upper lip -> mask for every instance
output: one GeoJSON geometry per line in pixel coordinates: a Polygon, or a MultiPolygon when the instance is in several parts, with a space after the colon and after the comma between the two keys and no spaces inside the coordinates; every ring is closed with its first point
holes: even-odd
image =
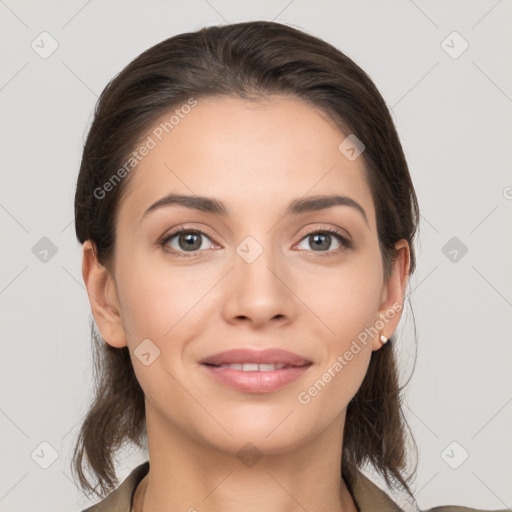
{"type": "Polygon", "coordinates": [[[201,361],[202,364],[216,365],[237,363],[241,364],[245,363],[262,364],[282,364],[299,367],[311,364],[312,362],[306,358],[285,350],[279,349],[254,350],[252,349],[232,349],[209,356],[201,361]]]}

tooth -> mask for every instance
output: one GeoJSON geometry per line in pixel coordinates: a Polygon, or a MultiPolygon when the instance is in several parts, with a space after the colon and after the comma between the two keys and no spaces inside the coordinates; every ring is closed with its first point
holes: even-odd
{"type": "Polygon", "coordinates": [[[232,363],[228,364],[222,364],[218,367],[225,368],[229,368],[237,370],[247,371],[251,372],[252,371],[271,371],[281,369],[287,365],[283,363],[279,364],[264,364],[246,363],[242,364],[238,363],[232,363]]]}
{"type": "Polygon", "coordinates": [[[258,364],[248,363],[244,364],[243,365],[243,371],[258,371],[258,364]]]}

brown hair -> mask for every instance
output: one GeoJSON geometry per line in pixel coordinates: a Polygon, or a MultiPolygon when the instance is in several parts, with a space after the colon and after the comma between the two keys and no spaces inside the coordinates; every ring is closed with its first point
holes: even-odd
{"type": "MultiPolygon", "coordinates": [[[[115,240],[116,215],[122,194],[130,180],[130,173],[106,194],[97,193],[119,171],[142,138],[159,117],[192,98],[227,95],[248,99],[256,99],[275,94],[298,97],[326,113],[346,135],[354,133],[366,146],[362,156],[376,211],[377,228],[385,277],[389,277],[395,253],[394,243],[404,238],[410,245],[410,274],[415,270],[414,237],[418,227],[419,209],[407,164],[393,121],[383,98],[367,74],[348,57],[325,41],[283,24],[264,21],[254,21],[221,26],[213,26],[171,37],[145,51],[124,68],[104,89],[97,103],[94,119],[85,142],[75,197],[75,228],[79,242],[92,241],[100,263],[111,271],[115,240]]],[[[147,440],[144,395],[134,372],[127,346],[119,349],[104,343],[91,320],[91,330],[93,343],[95,396],[82,424],[75,446],[71,470],[77,474],[82,489],[103,497],[117,485],[113,456],[127,440],[142,448],[142,440],[147,440]],[[94,488],[83,474],[84,456],[99,481],[94,488]]],[[[372,354],[367,373],[359,389],[348,406],[343,440],[342,475],[349,484],[354,476],[353,466],[360,468],[368,461],[385,479],[386,483],[397,482],[412,496],[405,477],[407,458],[405,446],[407,423],[402,411],[402,388],[399,384],[392,337],[388,343],[372,354]]],[[[417,449],[411,433],[412,446],[417,449]]]]}

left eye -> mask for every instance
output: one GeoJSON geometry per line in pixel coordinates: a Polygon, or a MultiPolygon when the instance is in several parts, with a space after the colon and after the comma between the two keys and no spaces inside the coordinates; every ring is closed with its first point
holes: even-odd
{"type": "MultiPolygon", "coordinates": [[[[310,243],[310,247],[313,247],[313,252],[328,252],[330,248],[334,251],[339,250],[343,247],[350,247],[350,244],[348,240],[336,231],[324,230],[310,233],[303,238],[301,242],[305,241],[310,243]],[[333,249],[330,247],[333,239],[340,245],[333,249]]],[[[307,248],[306,248],[306,250],[312,250],[307,248]]]]}

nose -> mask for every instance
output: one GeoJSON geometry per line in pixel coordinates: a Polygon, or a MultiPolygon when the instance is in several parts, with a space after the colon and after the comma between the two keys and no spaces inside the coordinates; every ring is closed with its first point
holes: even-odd
{"type": "Polygon", "coordinates": [[[263,251],[256,259],[250,263],[238,254],[234,255],[234,266],[228,278],[223,311],[226,321],[233,323],[246,322],[254,328],[261,328],[270,323],[277,323],[284,324],[291,321],[296,313],[296,299],[292,291],[293,287],[290,272],[286,270],[286,264],[278,262],[270,249],[265,247],[263,251]]]}

